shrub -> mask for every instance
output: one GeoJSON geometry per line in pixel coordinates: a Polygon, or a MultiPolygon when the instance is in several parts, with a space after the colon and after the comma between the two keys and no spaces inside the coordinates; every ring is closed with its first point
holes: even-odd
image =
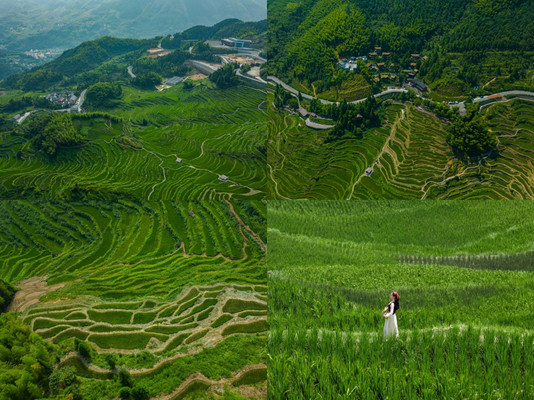
{"type": "Polygon", "coordinates": [[[130,374],[127,370],[121,369],[118,374],[118,379],[121,386],[131,388],[133,385],[133,381],[130,374]]]}
{"type": "Polygon", "coordinates": [[[75,341],[75,348],[78,354],[88,362],[92,361],[91,360],[91,347],[88,343],[84,341],[80,341],[80,340],[76,338],[75,341]]]}

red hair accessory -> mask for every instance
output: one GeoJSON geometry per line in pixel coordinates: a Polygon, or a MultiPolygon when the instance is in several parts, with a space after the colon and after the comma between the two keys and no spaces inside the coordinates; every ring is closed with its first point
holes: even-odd
{"type": "Polygon", "coordinates": [[[400,298],[400,297],[398,293],[397,292],[393,292],[393,294],[396,298],[398,301],[400,298]]]}

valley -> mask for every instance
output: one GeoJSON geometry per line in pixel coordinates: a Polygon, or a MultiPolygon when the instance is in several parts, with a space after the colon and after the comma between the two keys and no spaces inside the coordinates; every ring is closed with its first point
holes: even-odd
{"type": "MultiPolygon", "coordinates": [[[[0,106],[3,110],[1,163],[5,173],[0,180],[1,198],[126,199],[221,199],[225,198],[260,199],[266,196],[266,155],[264,122],[267,110],[265,80],[248,73],[264,62],[258,48],[244,49],[238,60],[242,64],[234,64],[237,52],[228,46],[211,47],[202,40],[196,41],[183,40],[174,35],[157,41],[105,38],[83,44],[34,72],[11,77],[3,82],[9,88],[0,99],[0,106]],[[35,143],[48,143],[42,134],[35,138],[35,132],[43,132],[49,122],[57,119],[52,113],[65,113],[68,121],[72,120],[71,138],[48,146],[47,154],[35,143]],[[216,84],[210,77],[218,74],[222,76],[216,84]],[[62,94],[77,101],[63,100],[62,94]],[[172,48],[165,51],[162,45],[172,48]]],[[[235,29],[241,29],[244,23],[232,22],[235,29]]]]}

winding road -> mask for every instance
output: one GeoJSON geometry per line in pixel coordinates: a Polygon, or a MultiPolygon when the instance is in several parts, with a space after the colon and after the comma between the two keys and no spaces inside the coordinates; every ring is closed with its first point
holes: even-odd
{"type": "MultiPolygon", "coordinates": [[[[299,91],[277,78],[273,76],[268,76],[267,79],[268,80],[275,83],[280,85],[286,90],[292,94],[298,97],[299,91]]],[[[376,98],[396,93],[408,93],[410,90],[403,88],[389,88],[373,96],[376,98]]],[[[340,104],[340,102],[335,102],[327,100],[320,98],[317,99],[323,104],[340,104]]],[[[312,96],[301,92],[300,91],[301,97],[305,99],[310,101],[316,98],[312,96]]],[[[352,104],[356,104],[361,103],[367,100],[367,98],[364,98],[350,102],[348,103],[352,104]]]]}

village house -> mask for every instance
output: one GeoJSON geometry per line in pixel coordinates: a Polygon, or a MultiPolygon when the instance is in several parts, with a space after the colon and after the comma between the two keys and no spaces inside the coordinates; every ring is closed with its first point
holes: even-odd
{"type": "Polygon", "coordinates": [[[408,80],[408,83],[417,90],[421,92],[425,92],[429,91],[428,87],[424,82],[417,78],[413,78],[408,80]]]}
{"type": "Polygon", "coordinates": [[[70,92],[65,90],[63,91],[57,92],[53,92],[45,96],[46,99],[54,103],[58,103],[65,107],[71,106],[75,105],[75,104],[77,100],[77,96],[72,92],[70,92]]]}

